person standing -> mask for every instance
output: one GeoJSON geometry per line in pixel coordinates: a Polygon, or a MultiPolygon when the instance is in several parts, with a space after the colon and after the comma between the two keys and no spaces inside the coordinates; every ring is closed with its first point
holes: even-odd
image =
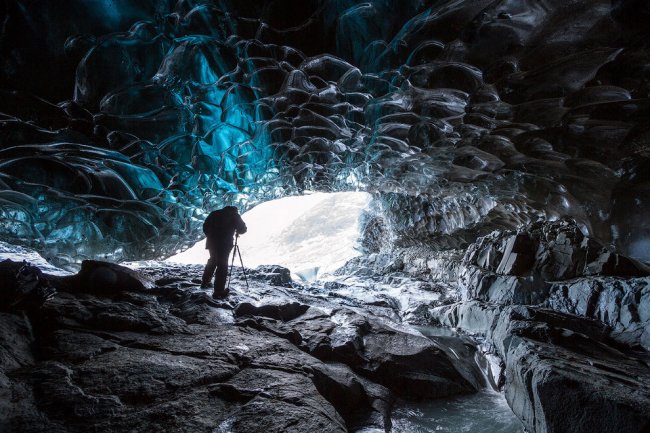
{"type": "Polygon", "coordinates": [[[227,296],[226,283],[228,275],[228,259],[234,244],[233,241],[234,236],[246,233],[247,229],[246,225],[239,214],[238,209],[234,206],[226,206],[224,208],[211,212],[206,219],[203,225],[203,230],[206,236],[206,247],[209,251],[210,257],[205,267],[202,279],[202,288],[208,288],[213,275],[215,274],[213,298],[222,297],[227,296]]]}

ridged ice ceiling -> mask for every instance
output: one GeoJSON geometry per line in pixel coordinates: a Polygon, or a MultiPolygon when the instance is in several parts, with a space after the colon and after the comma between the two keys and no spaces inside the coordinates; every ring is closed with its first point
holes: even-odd
{"type": "Polygon", "coordinates": [[[650,259],[648,143],[650,139],[650,57],[647,45],[648,6],[642,2],[600,0],[456,1],[166,1],[77,1],[9,2],[0,47],[3,59],[0,106],[0,235],[4,240],[30,245],[63,263],[96,256],[114,260],[164,257],[197,241],[205,213],[228,202],[244,206],[305,190],[367,190],[376,194],[376,209],[400,243],[426,243],[434,247],[458,247],[497,227],[513,227],[539,218],[574,217],[595,236],[638,258],[650,259]]]}

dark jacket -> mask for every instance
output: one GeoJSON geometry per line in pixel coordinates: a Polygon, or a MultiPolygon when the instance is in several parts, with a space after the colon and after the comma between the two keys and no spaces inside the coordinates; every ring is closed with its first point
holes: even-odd
{"type": "Polygon", "coordinates": [[[206,249],[215,248],[219,246],[233,246],[233,237],[235,233],[242,234],[246,233],[247,228],[241,217],[238,213],[236,208],[232,206],[227,207],[211,212],[206,219],[203,225],[203,230],[207,238],[206,249]]]}

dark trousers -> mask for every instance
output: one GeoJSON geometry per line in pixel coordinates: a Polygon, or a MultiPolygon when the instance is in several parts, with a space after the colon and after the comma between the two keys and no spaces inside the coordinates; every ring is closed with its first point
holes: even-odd
{"type": "Polygon", "coordinates": [[[215,274],[214,287],[214,292],[223,292],[225,289],[228,273],[228,259],[233,246],[232,244],[224,244],[209,248],[210,257],[205,267],[202,279],[203,285],[208,285],[211,279],[213,274],[215,274]]]}

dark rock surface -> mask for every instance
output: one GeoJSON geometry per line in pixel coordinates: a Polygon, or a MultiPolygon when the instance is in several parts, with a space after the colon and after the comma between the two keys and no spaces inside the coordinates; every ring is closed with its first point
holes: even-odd
{"type": "MultiPolygon", "coordinates": [[[[617,254],[597,240],[586,235],[572,219],[522,226],[518,231],[502,230],[480,238],[465,250],[433,252],[424,248],[412,248],[373,254],[355,259],[341,271],[382,282],[387,288],[394,279],[410,280],[421,290],[426,287],[437,287],[445,295],[427,303],[417,316],[421,323],[428,321],[472,336],[482,342],[478,347],[483,359],[484,369],[490,382],[503,388],[512,409],[530,432],[643,432],[650,429],[649,403],[650,393],[650,360],[648,338],[650,330],[650,278],[645,264],[617,254]]],[[[402,310],[404,321],[416,319],[402,310]]]]}
{"type": "MultiPolygon", "coordinates": [[[[292,282],[286,269],[271,266],[247,271],[249,288],[245,290],[243,270],[235,268],[233,294],[217,302],[199,288],[201,267],[149,264],[137,270],[100,262],[88,262],[77,275],[55,276],[33,271],[41,285],[58,288],[58,293],[26,309],[14,304],[1,315],[3,396],[2,410],[3,428],[24,431],[146,431],[152,428],[171,428],[183,431],[254,431],[262,427],[269,431],[390,431],[390,410],[395,399],[431,399],[469,393],[486,386],[503,390],[511,408],[530,432],[646,432],[650,425],[646,409],[650,404],[649,281],[644,264],[612,253],[597,240],[585,236],[574,221],[561,220],[510,231],[494,232],[462,251],[434,252],[412,248],[367,255],[352,260],[329,280],[305,287],[292,282]],[[410,326],[433,324],[448,329],[425,336],[410,326]]],[[[4,262],[2,267],[15,281],[22,263],[4,262]]]]}
{"type": "Polygon", "coordinates": [[[602,278],[579,279],[555,283],[551,285],[549,297],[544,305],[555,310],[596,319],[612,328],[612,338],[631,346],[640,346],[650,351],[650,278],[602,278]]]}
{"type": "Polygon", "coordinates": [[[39,268],[26,262],[14,262],[10,260],[5,260],[0,262],[0,309],[4,310],[19,309],[32,309],[39,308],[42,304],[55,295],[56,291],[50,282],[39,268]]]}
{"type": "Polygon", "coordinates": [[[336,298],[314,297],[279,281],[279,285],[269,285],[266,270],[249,273],[250,290],[242,292],[243,281],[236,277],[232,296],[217,303],[191,280],[202,272],[199,266],[144,268],[138,271],[102,262],[86,263],[80,273],[69,277],[48,276],[60,291],[39,308],[24,312],[16,309],[0,314],[2,401],[0,430],[28,432],[47,431],[148,431],[299,432],[311,431],[340,432],[368,429],[390,430],[390,411],[396,394],[411,398],[433,398],[475,391],[480,385],[476,379],[478,368],[469,353],[464,361],[452,355],[449,347],[466,344],[431,340],[410,329],[381,317],[339,304],[336,298]]]}
{"type": "Polygon", "coordinates": [[[444,324],[484,336],[493,344],[496,352],[505,362],[505,393],[510,406],[530,431],[539,432],[646,432],[650,427],[650,415],[645,408],[650,407],[650,355],[645,351],[634,350],[618,343],[610,337],[611,330],[602,323],[572,315],[527,306],[490,306],[478,301],[470,301],[448,307],[442,307],[435,313],[444,324]]]}
{"type": "Polygon", "coordinates": [[[564,220],[546,224],[535,224],[516,234],[494,234],[481,239],[466,252],[463,262],[468,267],[463,277],[467,288],[463,299],[475,299],[503,305],[514,304],[537,305],[598,320],[612,327],[615,331],[614,338],[631,345],[637,345],[649,350],[650,316],[647,311],[650,307],[650,279],[647,266],[632,259],[615,254],[594,239],[584,236],[574,222],[564,220]]]}
{"type": "MultiPolygon", "coordinates": [[[[293,319],[244,318],[238,306],[234,315],[239,316],[241,325],[265,330],[288,339],[307,352],[321,359],[346,364],[363,376],[384,385],[404,398],[436,398],[476,391],[476,387],[459,372],[453,357],[449,356],[434,339],[396,329],[384,321],[370,318],[366,315],[347,309],[336,308],[330,311],[311,307],[305,314],[293,319]]],[[[248,316],[256,311],[249,309],[248,316]]]]}
{"type": "Polygon", "coordinates": [[[644,408],[650,407],[650,361],[648,339],[650,327],[647,266],[624,257],[617,257],[596,241],[583,235],[576,224],[570,221],[559,221],[548,224],[536,224],[517,233],[496,232],[481,239],[465,251],[464,258],[451,267],[441,256],[421,263],[418,272],[423,273],[427,269],[438,277],[452,277],[458,280],[458,302],[429,309],[430,317],[436,322],[483,338],[504,364],[506,397],[512,409],[531,432],[590,432],[642,432],[650,429],[650,417],[644,408]]]}
{"type": "MultiPolygon", "coordinates": [[[[490,304],[505,305],[517,304],[541,306],[559,311],[596,319],[612,327],[613,337],[626,344],[641,346],[649,350],[650,317],[648,311],[650,304],[650,278],[647,265],[612,252],[600,242],[583,234],[577,224],[571,220],[560,220],[549,223],[536,223],[522,228],[518,231],[497,231],[479,239],[464,251],[432,252],[422,248],[406,249],[392,253],[380,253],[353,259],[342,271],[390,283],[390,279],[415,277],[420,289],[432,288],[444,294],[435,301],[428,300],[428,308],[455,302],[477,300],[490,304]]],[[[420,316],[426,316],[426,312],[420,312],[420,316]]]]}
{"type": "Polygon", "coordinates": [[[481,238],[468,249],[463,260],[484,270],[500,275],[512,275],[520,277],[534,276],[544,281],[557,281],[592,275],[607,276],[641,277],[650,275],[650,268],[637,261],[613,252],[596,240],[585,235],[580,227],[572,220],[565,219],[552,222],[538,222],[521,229],[518,233],[497,232],[481,238]]]}

